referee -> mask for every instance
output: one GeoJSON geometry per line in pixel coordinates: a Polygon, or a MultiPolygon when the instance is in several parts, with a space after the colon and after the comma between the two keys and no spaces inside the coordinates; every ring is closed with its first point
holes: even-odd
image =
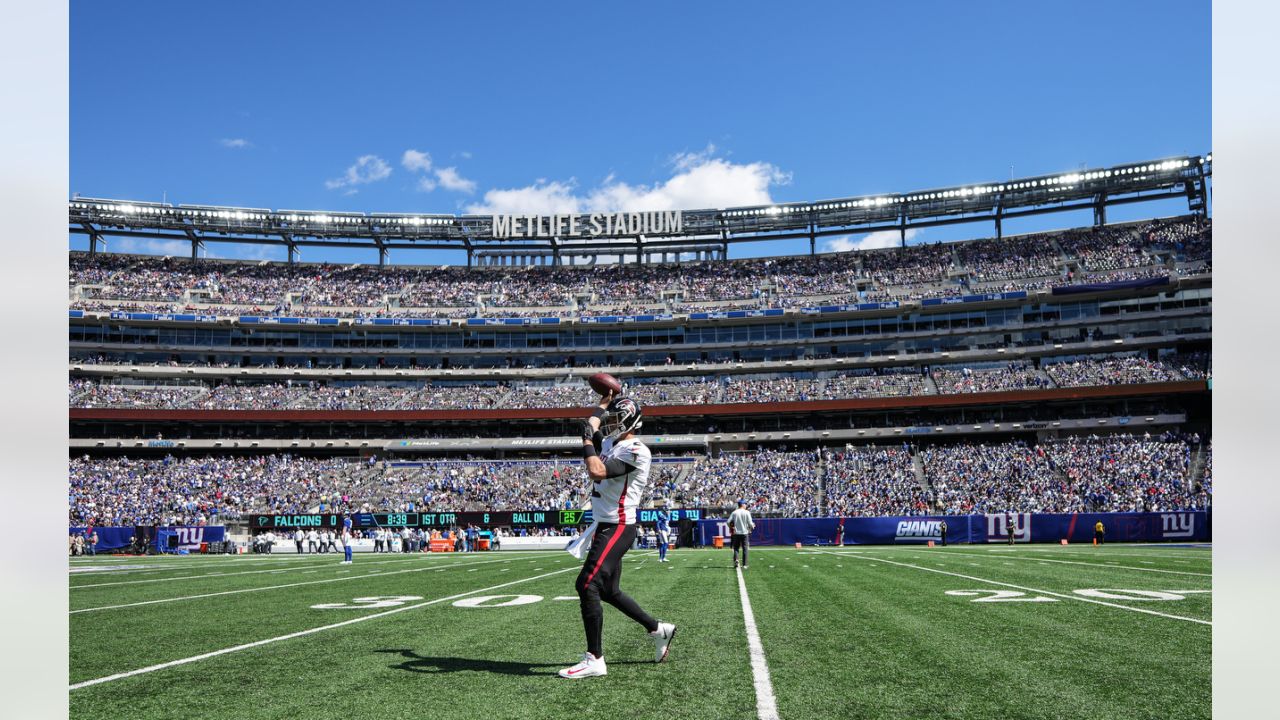
{"type": "Polygon", "coordinates": [[[734,567],[738,568],[738,554],[740,548],[742,553],[742,569],[747,569],[749,541],[749,536],[755,525],[750,513],[745,507],[745,500],[739,500],[737,509],[731,513],[728,523],[732,535],[731,543],[734,559],[734,567]]]}

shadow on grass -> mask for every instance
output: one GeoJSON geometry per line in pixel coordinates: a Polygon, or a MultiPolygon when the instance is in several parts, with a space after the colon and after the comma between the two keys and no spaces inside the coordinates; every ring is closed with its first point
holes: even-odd
{"type": "MultiPolygon", "coordinates": [[[[394,669],[418,673],[484,672],[496,674],[528,676],[554,676],[558,670],[573,664],[572,660],[555,664],[540,664],[487,659],[474,659],[454,657],[431,657],[423,656],[410,649],[381,649],[376,652],[398,655],[406,660],[390,666],[394,669]]],[[[640,660],[610,662],[609,665],[624,665],[643,664],[640,660]]]]}

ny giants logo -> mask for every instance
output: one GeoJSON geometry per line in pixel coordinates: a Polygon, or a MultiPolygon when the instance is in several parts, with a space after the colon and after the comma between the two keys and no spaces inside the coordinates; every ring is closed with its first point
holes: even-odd
{"type": "Polygon", "coordinates": [[[185,548],[198,547],[203,541],[205,527],[178,527],[173,530],[179,538],[179,547],[185,548]]]}
{"type": "Polygon", "coordinates": [[[1161,515],[1163,538],[1191,538],[1194,533],[1194,513],[1167,513],[1161,515]]]}
{"type": "Polygon", "coordinates": [[[1012,515],[1012,529],[1010,525],[1010,515],[1002,513],[986,515],[987,523],[987,542],[991,543],[1008,541],[1010,534],[1012,534],[1015,542],[1029,543],[1031,535],[1031,513],[1018,513],[1012,515]]]}

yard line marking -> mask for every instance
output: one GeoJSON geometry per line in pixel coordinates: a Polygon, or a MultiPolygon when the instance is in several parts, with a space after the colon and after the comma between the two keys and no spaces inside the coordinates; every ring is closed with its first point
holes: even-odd
{"type": "MultiPolygon", "coordinates": [[[[119,570],[113,569],[120,566],[103,565],[99,572],[108,573],[113,577],[123,575],[196,570],[208,570],[216,566],[234,563],[236,567],[264,567],[279,568],[283,565],[292,564],[273,561],[243,560],[221,561],[216,560],[202,561],[195,559],[173,560],[159,560],[151,558],[141,559],[148,566],[131,569],[126,566],[119,570]],[[170,567],[157,567],[156,562],[163,564],[170,564],[170,567]]],[[[320,566],[343,556],[332,554],[327,557],[314,556],[302,558],[308,560],[319,560],[322,561],[302,564],[311,567],[320,566]]],[[[86,568],[94,566],[81,564],[73,566],[73,572],[77,574],[84,573],[86,568]]],[[[219,556],[233,558],[237,556],[219,556]]]]}
{"type": "Polygon", "coordinates": [[[1194,618],[1168,614],[1142,608],[1132,607],[1099,600],[1038,589],[941,570],[878,558],[878,562],[906,567],[952,576],[983,583],[1002,586],[1035,593],[1097,604],[1129,611],[1147,614],[1211,626],[1213,622],[1194,618]]]}
{"type": "MultiPolygon", "coordinates": [[[[427,571],[435,568],[411,568],[403,570],[384,572],[376,572],[363,575],[352,575],[340,578],[332,578],[291,583],[280,585],[248,588],[200,594],[196,595],[150,600],[124,604],[105,606],[98,606],[68,611],[72,614],[158,604],[236,594],[294,587],[384,576],[427,571]]],[[[473,565],[489,564],[497,560],[472,563],[456,563],[446,567],[462,567],[473,565]]],[[[474,567],[467,572],[475,572],[474,567]]]]}
{"type": "MultiPolygon", "coordinates": [[[[1124,566],[1109,562],[1104,564],[1067,560],[1060,560],[1036,557],[1003,556],[1009,559],[1031,561],[1046,564],[1053,563],[1082,565],[1101,569],[1116,570],[1122,569],[1139,571],[1207,577],[1212,577],[1212,573],[1203,573],[1152,568],[1139,568],[1135,566],[1124,566]]],[[[983,558],[981,555],[973,555],[960,552],[956,552],[952,555],[983,558]]]]}
{"type": "MultiPolygon", "coordinates": [[[[212,577],[226,577],[240,575],[284,572],[287,570],[256,570],[252,571],[210,573],[201,575],[189,575],[150,579],[86,584],[75,584],[68,587],[72,590],[86,588],[132,584],[163,582],[212,577]]],[[[404,558],[392,560],[384,560],[372,562],[360,562],[364,565],[405,564],[422,560],[430,556],[424,554],[423,558],[404,558]]],[[[293,571],[307,569],[308,565],[294,568],[288,568],[287,571],[293,571]]],[[[453,559],[443,553],[438,556],[441,560],[453,559]]],[[[538,558],[524,558],[531,560],[538,558]]]]}
{"type": "Polygon", "coordinates": [[[779,716],[777,711],[776,702],[765,655],[759,636],[742,571],[739,566],[736,571],[748,642],[755,692],[757,699],[757,713],[759,720],[778,720],[779,716]]]}
{"type": "MultiPolygon", "coordinates": [[[[283,570],[255,570],[251,571],[209,573],[201,575],[189,575],[161,578],[99,583],[69,585],[70,590],[86,588],[132,584],[153,583],[213,577],[226,577],[250,574],[273,574],[285,571],[283,570]]],[[[403,563],[414,562],[411,560],[388,560],[361,564],[366,565],[380,565],[390,563],[403,563]]],[[[295,568],[290,568],[289,571],[306,569],[306,566],[295,568]]]]}
{"type": "Polygon", "coordinates": [[[465,592],[416,604],[399,607],[385,611],[275,637],[213,651],[190,657],[158,664],[95,679],[69,684],[69,690],[75,690],[96,685],[199,661],[223,655],[351,625],[462,598],[479,593],[537,580],[575,570],[575,566],[567,568],[488,587],[465,592]]]}

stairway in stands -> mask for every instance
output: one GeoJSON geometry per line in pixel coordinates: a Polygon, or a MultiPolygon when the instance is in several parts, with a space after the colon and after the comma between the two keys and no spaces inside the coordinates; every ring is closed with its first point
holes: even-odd
{"type": "Polygon", "coordinates": [[[1188,487],[1194,488],[1196,483],[1201,482],[1203,478],[1206,459],[1205,454],[1205,445],[1202,441],[1196,448],[1193,456],[1189,464],[1187,474],[1184,478],[1188,487]]]}
{"type": "Polygon", "coordinates": [[[925,476],[923,457],[917,448],[913,447],[911,451],[913,468],[917,482],[922,491],[926,492],[930,492],[931,488],[925,476]]]}
{"type": "Polygon", "coordinates": [[[817,505],[821,512],[822,516],[830,516],[829,505],[826,492],[826,485],[827,465],[825,453],[821,453],[814,469],[816,480],[816,499],[817,505]]]}

